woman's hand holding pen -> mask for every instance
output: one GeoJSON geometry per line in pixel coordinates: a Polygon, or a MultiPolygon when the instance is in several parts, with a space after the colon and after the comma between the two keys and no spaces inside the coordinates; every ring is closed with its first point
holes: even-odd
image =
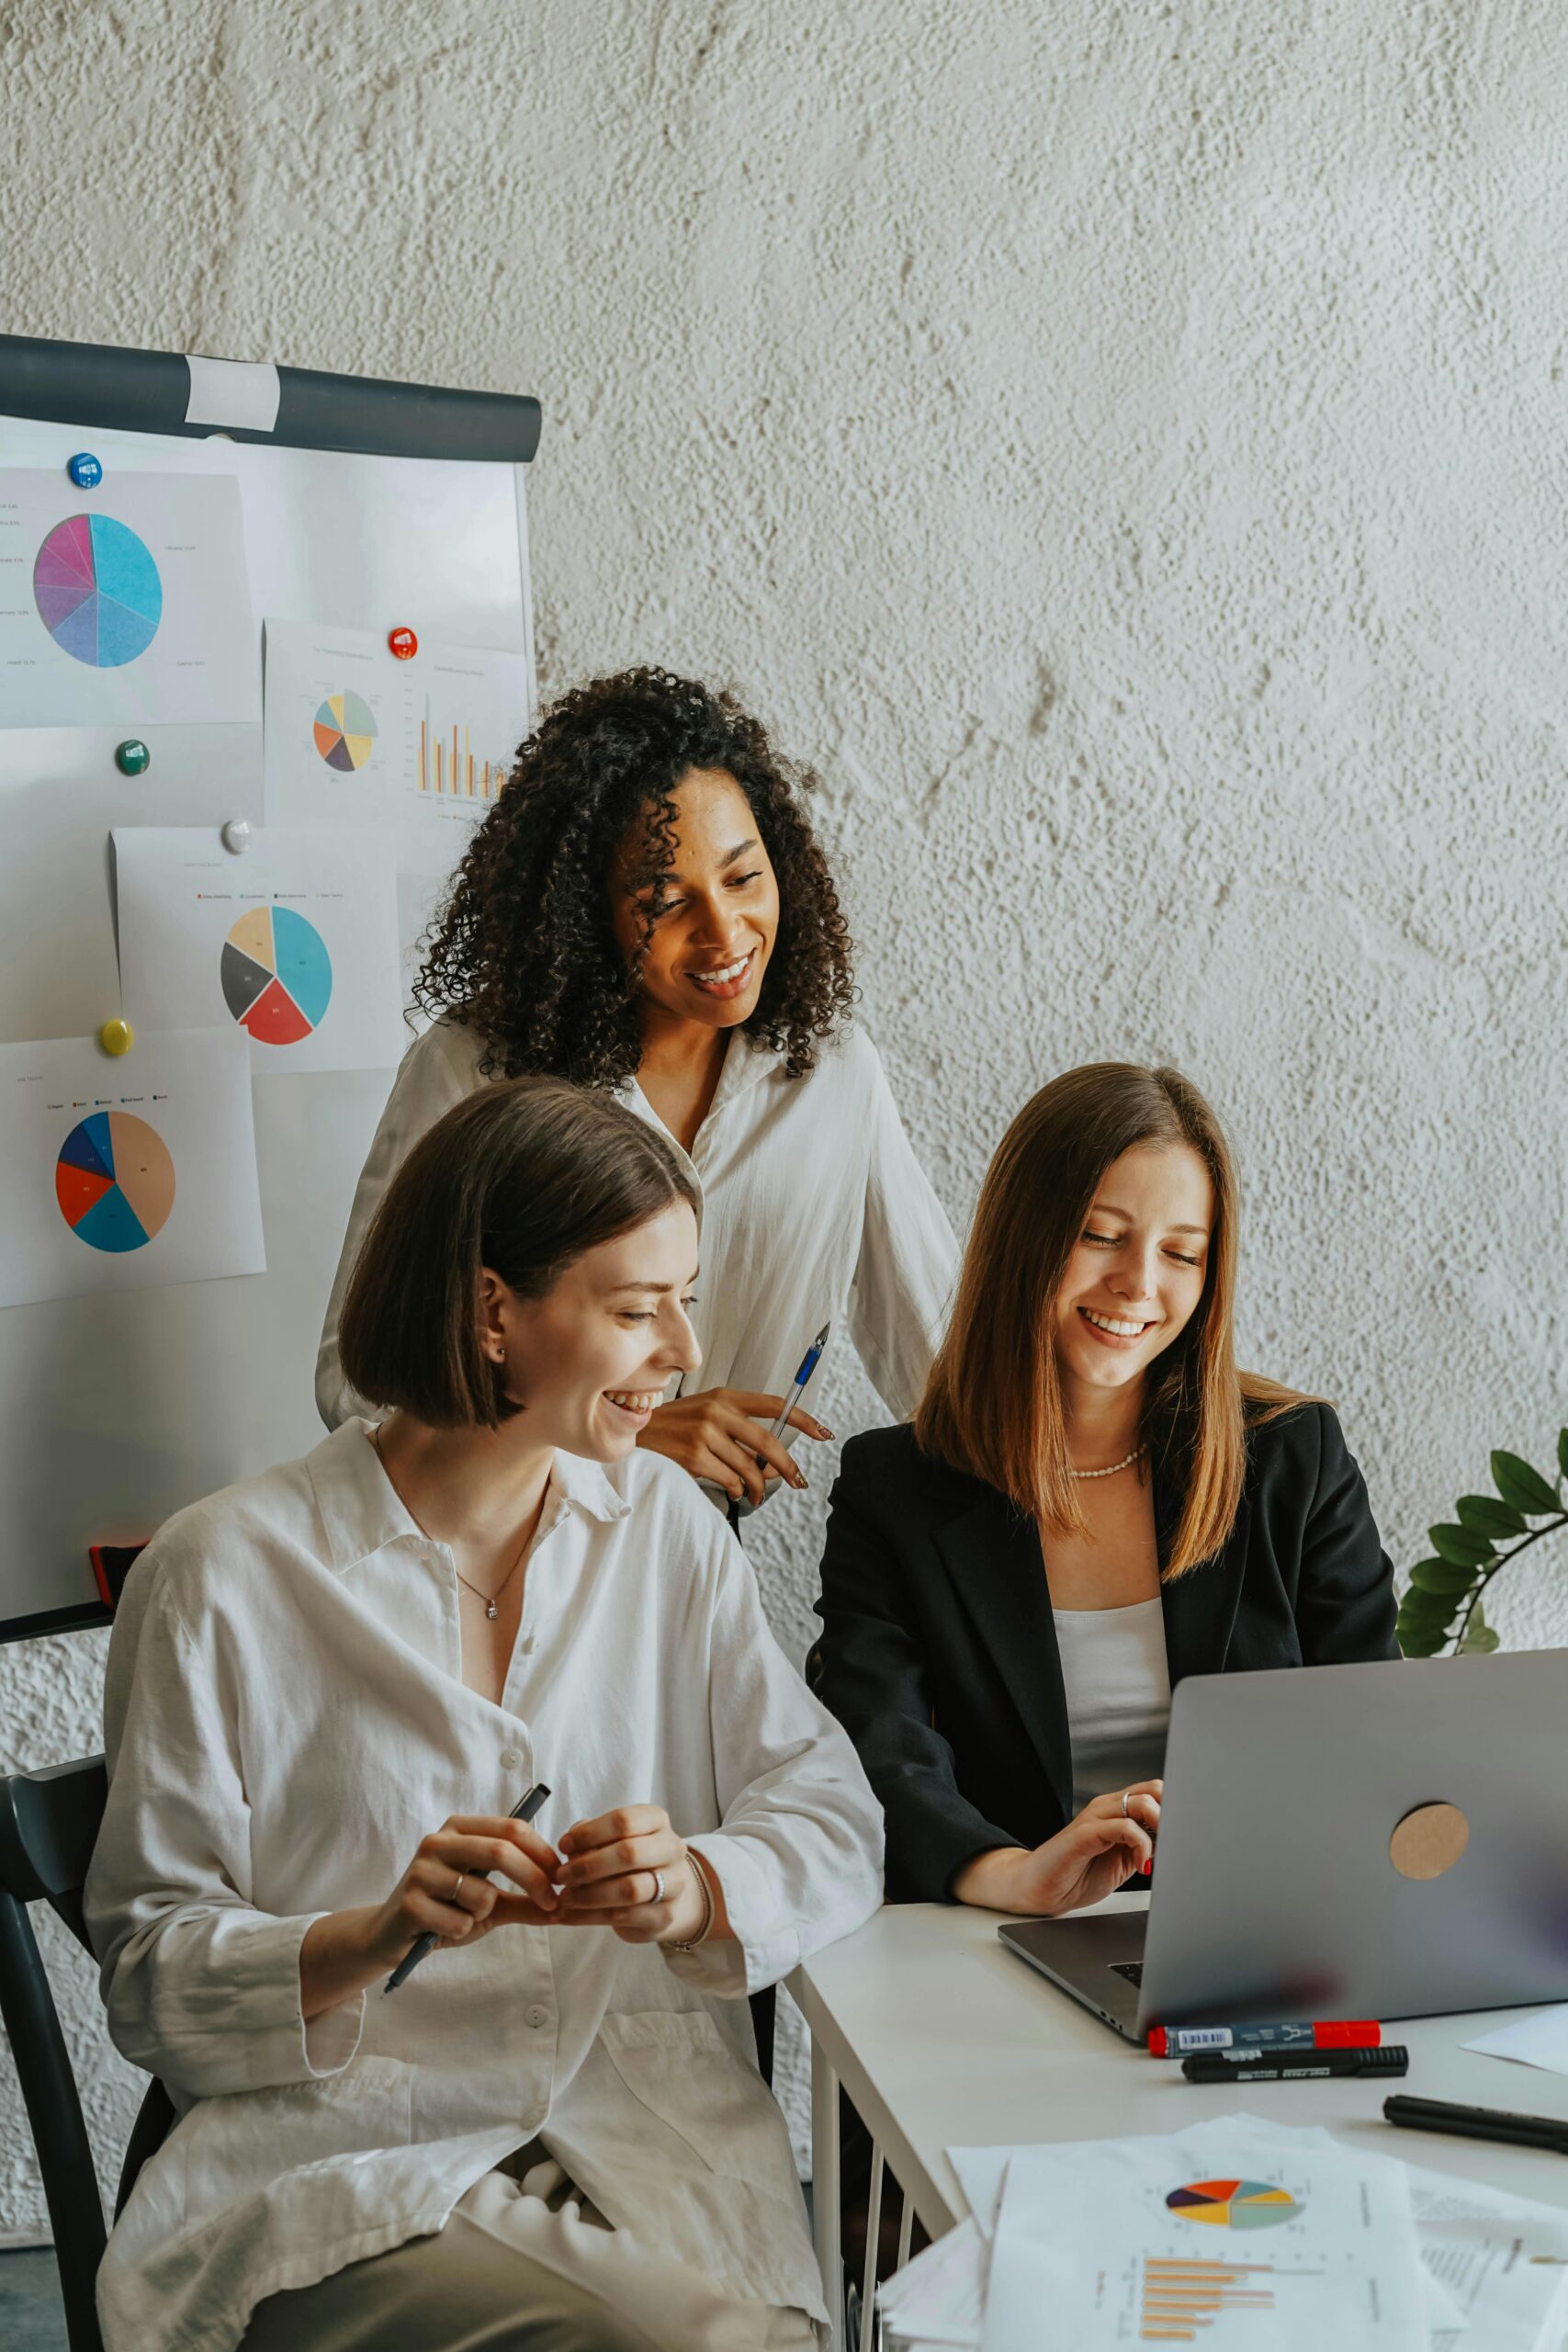
{"type": "Polygon", "coordinates": [[[954,1899],[979,1906],[1025,1915],[1055,1917],[1091,1905],[1112,1894],[1152,1861],[1164,1782],[1156,1778],[1092,1799],[1062,1831],[1033,1850],[998,1847],[975,1857],[952,1882],[954,1899]]]}
{"type": "MultiPolygon", "coordinates": [[[[769,1425],[778,1418],[786,1401],[783,1396],[716,1388],[659,1406],[637,1442],[677,1462],[694,1476],[718,1485],[737,1501],[744,1497],[756,1506],[764,1499],[768,1476],[780,1476],[800,1490],[808,1484],[780,1439],[773,1438],[769,1425]]],[[[832,1432],[798,1406],[789,1413],[789,1426],[819,1442],[830,1440],[832,1432]]]]}
{"type": "Polygon", "coordinates": [[[444,1948],[476,1944],[495,1928],[518,1926],[607,1927],[627,1943],[669,1943],[702,1933],[712,1896],[711,1939],[730,1936],[721,1885],[711,1871],[703,1872],[660,1807],[632,1804],[575,1826],[560,1839],[558,1854],[535,1828],[514,1817],[456,1816],[423,1839],[405,1874],[384,1904],[324,1915],[307,1928],[299,1957],[302,2016],[308,2020],[388,1976],[420,1937],[434,1932],[444,1948]]]}
{"type": "Polygon", "coordinates": [[[534,1827],[513,1817],[453,1816],[438,1830],[425,1836],[398,1885],[383,1904],[326,1915],[311,1923],[299,1950],[302,2014],[308,2020],[389,1974],[422,1934],[435,1933],[445,1946],[475,1942],[499,1927],[555,1925],[561,1905],[555,1883],[560,1872],[559,1857],[534,1827]],[[495,1872],[511,1886],[479,1875],[495,1872]]]}

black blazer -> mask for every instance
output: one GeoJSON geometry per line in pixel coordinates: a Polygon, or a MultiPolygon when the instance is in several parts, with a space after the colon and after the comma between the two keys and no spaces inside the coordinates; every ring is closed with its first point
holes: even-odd
{"type": "MultiPolygon", "coordinates": [[[[886,1815],[888,1900],[944,1900],[956,1871],[979,1851],[1004,1845],[1032,1849],[1064,1828],[1073,1810],[1070,1735],[1049,1592],[1036,1527],[990,1486],[925,1455],[908,1424],[851,1439],[831,1497],[818,1612],[823,1623],[815,1687],[851,1735],[886,1815]]],[[[1329,1406],[1308,1402],[1250,1431],[1244,1494],[1231,1538],[1213,1559],[1161,1588],[1171,1687],[1187,1675],[1397,1657],[1393,1574],[1372,1519],[1364,1483],[1329,1406]]],[[[1154,1504],[1160,1559],[1167,1557],[1181,1504],[1155,1473],[1154,1504]]]]}

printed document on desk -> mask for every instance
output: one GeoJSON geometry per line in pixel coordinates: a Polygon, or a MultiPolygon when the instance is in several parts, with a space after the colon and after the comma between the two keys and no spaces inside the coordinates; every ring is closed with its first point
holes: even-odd
{"type": "Polygon", "coordinates": [[[1558,2352],[1568,2323],[1568,2211],[1517,2198],[1476,2183],[1406,2165],[1424,2263],[1445,2288],[1460,2316],[1456,2325],[1431,2331],[1431,2352],[1558,2352]]]}
{"type": "Polygon", "coordinates": [[[1409,2190],[1397,2163],[1304,2141],[1287,2147],[1277,2134],[1234,2117],[1160,2138],[1065,2144],[1016,2151],[1009,2163],[992,2250],[982,2352],[1040,2352],[1043,2313],[1055,2338],[1076,2352],[1150,2343],[1202,2343],[1221,2352],[1426,2352],[1429,2332],[1409,2190]]]}
{"type": "Polygon", "coordinates": [[[1568,2004],[1559,2004],[1518,2017],[1505,2026],[1463,2044],[1466,2049],[1483,2054],[1494,2055],[1568,2076],[1568,2004]]]}

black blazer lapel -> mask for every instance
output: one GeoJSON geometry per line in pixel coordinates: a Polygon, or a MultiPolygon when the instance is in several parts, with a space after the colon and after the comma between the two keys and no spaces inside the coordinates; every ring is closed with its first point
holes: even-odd
{"type": "MultiPolygon", "coordinates": [[[[1247,1559],[1251,1510],[1250,1481],[1245,1489],[1232,1532],[1218,1555],[1161,1587],[1168,1674],[1172,1689],[1187,1675],[1219,1673],[1225,1666],[1247,1559]]],[[[1162,1482],[1156,1470],[1155,1476],[1155,1504],[1156,1532],[1162,1571],[1175,1535],[1181,1499],[1162,1482]]]]}
{"type": "MultiPolygon", "coordinates": [[[[1045,1574],[1033,1521],[1020,1516],[1000,1494],[987,1488],[955,1517],[935,1526],[931,1534],[953,1584],[1011,1700],[1066,1820],[1073,1816],[1071,1748],[1063,1681],[1045,1574]]],[[[976,1496],[976,1482],[964,1481],[969,1498],[976,1496]]]]}

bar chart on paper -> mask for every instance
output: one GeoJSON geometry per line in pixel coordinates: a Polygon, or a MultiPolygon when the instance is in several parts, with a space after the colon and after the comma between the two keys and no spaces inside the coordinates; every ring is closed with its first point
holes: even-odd
{"type": "MultiPolygon", "coordinates": [[[[1254,2322],[1277,2311],[1280,2296],[1290,2297],[1294,2280],[1323,2278],[1322,2267],[1151,2256],[1132,2259],[1125,2279],[1127,2318],[1135,2318],[1136,2341],[1193,2344],[1219,2322],[1254,2322]]],[[[1247,2343],[1249,2330],[1244,2325],[1228,2327],[1217,2341],[1247,2343]]]]}
{"type": "Polygon", "coordinates": [[[271,619],[266,624],[265,761],[268,823],[280,826],[371,825],[393,833],[400,875],[423,878],[446,876],[462,854],[468,835],[496,802],[532,718],[527,664],[522,656],[423,639],[416,657],[400,662],[374,633],[271,619]]]}
{"type": "Polygon", "coordinates": [[[420,726],[417,787],[422,794],[444,795],[459,801],[490,803],[499,793],[511,763],[509,759],[491,759],[476,753],[468,723],[453,719],[449,738],[444,723],[438,729],[433,718],[431,698],[428,695],[420,726]]]}

